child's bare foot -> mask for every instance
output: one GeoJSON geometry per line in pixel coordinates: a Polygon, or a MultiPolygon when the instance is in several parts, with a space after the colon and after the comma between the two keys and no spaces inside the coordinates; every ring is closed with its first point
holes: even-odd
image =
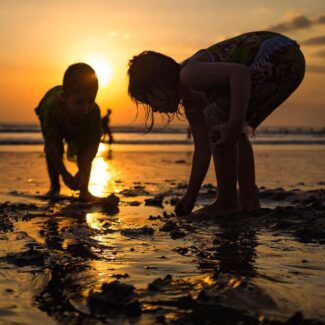
{"type": "Polygon", "coordinates": [[[91,193],[87,191],[88,192],[84,191],[86,192],[80,192],[79,199],[86,202],[98,202],[103,200],[102,198],[92,195],[91,193]]]}
{"type": "Polygon", "coordinates": [[[228,216],[231,215],[240,213],[241,211],[239,203],[235,203],[231,205],[226,205],[221,202],[217,201],[208,206],[200,209],[189,215],[189,219],[210,219],[228,216]]]}
{"type": "Polygon", "coordinates": [[[242,212],[246,212],[258,209],[262,208],[261,207],[261,206],[259,202],[260,201],[254,202],[255,201],[250,202],[244,201],[246,202],[241,202],[242,212]]]}
{"type": "Polygon", "coordinates": [[[50,187],[49,191],[44,194],[44,197],[50,199],[55,199],[59,197],[60,189],[61,188],[54,187],[50,187]]]}
{"type": "Polygon", "coordinates": [[[239,196],[240,203],[242,211],[245,212],[251,211],[253,210],[260,209],[261,207],[259,200],[257,195],[254,195],[248,196],[241,193],[239,196]]]}

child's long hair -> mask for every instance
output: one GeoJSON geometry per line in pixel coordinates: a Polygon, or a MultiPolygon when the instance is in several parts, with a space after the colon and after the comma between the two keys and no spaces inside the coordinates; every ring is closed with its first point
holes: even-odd
{"type": "Polygon", "coordinates": [[[98,90],[98,79],[95,71],[92,67],[85,63],[77,63],[70,65],[67,69],[64,74],[63,83],[63,93],[67,96],[73,93],[81,91],[98,90]]]}
{"type": "MultiPolygon", "coordinates": [[[[176,61],[169,57],[160,53],[152,51],[145,51],[134,57],[129,61],[128,75],[129,79],[128,93],[131,98],[136,104],[138,109],[138,105],[143,105],[145,112],[145,124],[148,132],[154,127],[154,121],[153,111],[147,100],[147,95],[155,89],[160,89],[164,90],[178,87],[179,80],[180,66],[176,61]],[[149,122],[149,117],[151,121],[149,122]]],[[[163,120],[165,120],[167,124],[174,118],[174,115],[179,113],[178,110],[174,113],[164,113],[163,120]]]]}

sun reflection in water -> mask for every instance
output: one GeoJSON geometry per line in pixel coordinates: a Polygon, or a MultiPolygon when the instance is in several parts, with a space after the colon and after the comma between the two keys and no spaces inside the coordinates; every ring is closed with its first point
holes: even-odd
{"type": "Polygon", "coordinates": [[[87,213],[86,216],[86,221],[89,227],[96,230],[102,230],[103,228],[103,214],[101,213],[87,213]]]}
{"type": "MultiPolygon", "coordinates": [[[[91,214],[87,214],[86,219],[87,224],[91,229],[98,230],[100,231],[104,229],[101,222],[99,220],[95,220],[91,214]]],[[[109,243],[112,238],[110,234],[97,234],[93,236],[92,237],[92,238],[102,245],[107,246],[109,246],[109,243]]]]}
{"type": "Polygon", "coordinates": [[[101,143],[99,147],[97,155],[92,164],[92,168],[89,185],[89,191],[94,195],[103,197],[108,195],[113,192],[116,193],[120,190],[115,184],[115,180],[119,178],[121,172],[117,170],[112,161],[107,158],[108,149],[107,145],[101,143]]]}
{"type": "Polygon", "coordinates": [[[103,213],[99,212],[92,212],[86,214],[86,221],[88,226],[92,229],[102,231],[106,231],[110,230],[112,232],[116,231],[118,222],[118,219],[113,217],[109,219],[103,213]]]}

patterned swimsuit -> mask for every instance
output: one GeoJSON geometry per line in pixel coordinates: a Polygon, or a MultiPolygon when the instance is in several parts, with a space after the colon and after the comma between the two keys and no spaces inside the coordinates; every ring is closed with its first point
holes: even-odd
{"type": "MultiPolygon", "coordinates": [[[[218,43],[204,50],[209,54],[212,62],[226,62],[239,63],[247,66],[251,72],[251,93],[248,105],[246,119],[247,124],[254,129],[283,102],[288,98],[299,85],[303,79],[305,71],[305,59],[297,43],[286,36],[271,32],[260,31],[247,33],[218,43]]],[[[215,103],[218,110],[223,112],[223,118],[218,122],[224,122],[229,117],[230,109],[230,91],[229,87],[221,87],[203,92],[207,100],[207,104],[215,103]]]]}

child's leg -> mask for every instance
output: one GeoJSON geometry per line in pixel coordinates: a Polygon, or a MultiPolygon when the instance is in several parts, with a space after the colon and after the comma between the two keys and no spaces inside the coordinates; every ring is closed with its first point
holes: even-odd
{"type": "Polygon", "coordinates": [[[238,170],[238,144],[228,147],[220,147],[212,146],[211,150],[212,150],[214,160],[215,170],[218,186],[218,194],[215,202],[208,206],[194,212],[193,216],[198,218],[207,216],[212,217],[222,217],[240,212],[240,205],[237,192],[238,170]]]}
{"type": "Polygon", "coordinates": [[[216,208],[216,215],[222,215],[239,212],[240,208],[239,204],[237,191],[238,169],[238,144],[232,146],[226,147],[219,147],[213,146],[212,150],[213,156],[218,187],[218,194],[217,199],[214,205],[216,208]]]}
{"type": "MultiPolygon", "coordinates": [[[[46,158],[46,162],[48,171],[48,173],[50,180],[50,188],[46,195],[51,196],[57,196],[60,192],[60,183],[59,178],[60,174],[59,173],[56,169],[52,162],[46,153],[45,154],[46,158]]],[[[60,144],[60,154],[63,155],[63,144],[64,143],[60,144]]]]}
{"type": "Polygon", "coordinates": [[[252,145],[246,134],[241,134],[239,142],[239,166],[238,173],[239,193],[239,197],[241,205],[242,210],[250,210],[260,208],[260,205],[258,197],[258,193],[255,182],[255,172],[254,155],[252,145]]]}
{"type": "Polygon", "coordinates": [[[48,172],[48,173],[50,180],[50,188],[48,192],[45,195],[49,197],[54,197],[59,195],[60,191],[59,173],[56,170],[48,156],[46,154],[46,161],[48,172]]]}

